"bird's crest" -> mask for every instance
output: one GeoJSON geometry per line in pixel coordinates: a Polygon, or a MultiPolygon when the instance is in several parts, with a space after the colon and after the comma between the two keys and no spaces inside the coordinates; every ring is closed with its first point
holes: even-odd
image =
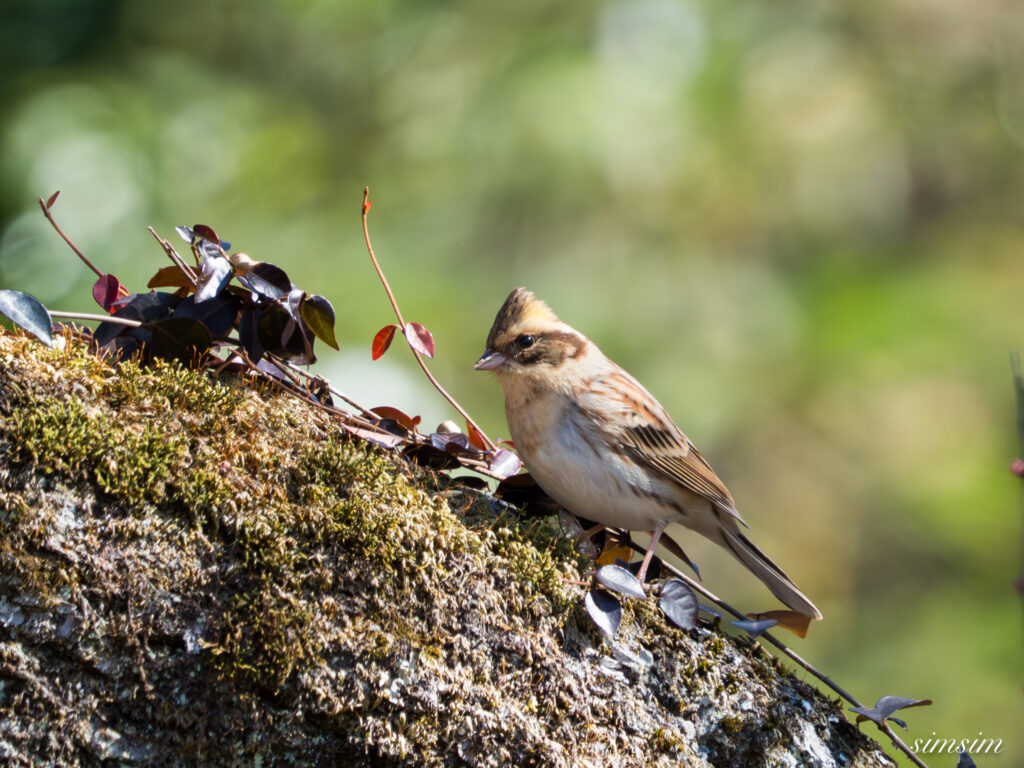
{"type": "Polygon", "coordinates": [[[560,323],[559,319],[546,303],[536,298],[532,292],[522,287],[518,287],[511,292],[497,314],[487,339],[487,347],[494,348],[503,339],[517,331],[532,326],[542,327],[560,323]]]}

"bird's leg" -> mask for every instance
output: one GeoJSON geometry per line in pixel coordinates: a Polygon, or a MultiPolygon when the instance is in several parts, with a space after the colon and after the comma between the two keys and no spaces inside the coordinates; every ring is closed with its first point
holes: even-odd
{"type": "Polygon", "coordinates": [[[658,540],[664,530],[667,526],[667,522],[660,522],[654,530],[649,532],[651,536],[651,542],[645,554],[639,571],[637,575],[638,580],[643,583],[645,579],[647,570],[654,553],[658,540]]]}

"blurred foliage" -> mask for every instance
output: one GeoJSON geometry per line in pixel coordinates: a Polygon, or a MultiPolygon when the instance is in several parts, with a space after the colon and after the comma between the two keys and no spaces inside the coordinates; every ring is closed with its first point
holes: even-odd
{"type": "MultiPolygon", "coordinates": [[[[31,292],[54,309],[90,309],[90,277],[47,226],[33,200],[60,188],[59,220],[96,263],[138,291],[164,257],[143,227],[205,222],[254,258],[272,261],[335,304],[342,355],[323,355],[319,370],[354,397],[423,413],[428,425],[450,415],[402,354],[369,365],[372,334],[392,318],[365,254],[358,222],[363,185],[372,186],[374,244],[408,318],[427,324],[438,340],[434,370],[495,437],[505,432],[499,387],[470,370],[498,305],[513,285],[526,284],[649,386],[714,464],[763,544],[826,613],[800,649],[866,703],[888,693],[935,699],[935,707],[912,712],[910,737],[1004,738],[1006,764],[1021,761],[1021,610],[1011,587],[1020,558],[1019,482],[1006,469],[1016,450],[1008,351],[1024,343],[1024,5],[1011,0],[837,3],[766,0],[614,0],[594,3],[354,2],[299,0],[186,0],[173,4],[108,0],[8,0],[0,6],[0,286],[31,292]]],[[[770,607],[764,592],[720,553],[695,545],[691,552],[713,590],[755,611],[770,607]]]]}

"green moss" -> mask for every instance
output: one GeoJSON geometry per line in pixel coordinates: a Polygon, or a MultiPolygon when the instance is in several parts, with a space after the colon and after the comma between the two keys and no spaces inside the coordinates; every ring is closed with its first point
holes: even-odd
{"type": "Polygon", "coordinates": [[[742,731],[744,726],[744,722],[739,716],[726,715],[718,723],[720,729],[727,735],[732,736],[742,731]]]}
{"type": "MultiPolygon", "coordinates": [[[[432,638],[410,629],[404,635],[394,608],[411,599],[416,584],[450,582],[451,558],[466,555],[485,568],[508,569],[508,578],[518,585],[511,611],[529,613],[551,608],[566,613],[574,601],[563,580],[578,558],[549,520],[521,523],[496,516],[478,496],[469,503],[478,528],[466,528],[441,497],[429,498],[411,486],[405,472],[386,453],[337,431],[326,418],[292,399],[211,380],[207,374],[160,362],[150,367],[127,362],[115,372],[73,344],[63,353],[23,344],[2,369],[7,396],[17,405],[0,427],[11,465],[104,490],[111,507],[122,509],[139,522],[118,527],[119,537],[151,537],[154,525],[178,527],[182,540],[213,547],[235,559],[215,629],[215,669],[224,680],[247,679],[262,690],[276,690],[313,658],[324,642],[314,614],[301,597],[339,587],[336,563],[358,564],[358,579],[379,574],[398,575],[405,594],[393,594],[373,609],[392,631],[436,659],[440,651],[432,638]],[[75,386],[39,387],[38,368],[51,366],[77,381],[75,386]]],[[[26,515],[24,506],[8,495],[3,506],[2,529],[25,550],[37,549],[54,528],[54,518],[26,515]]],[[[92,578],[74,566],[55,578],[46,572],[45,563],[24,555],[14,559],[21,578],[54,596],[92,578]]],[[[439,479],[456,506],[459,489],[439,479]]],[[[372,658],[384,659],[392,649],[369,648],[372,658]]]]}

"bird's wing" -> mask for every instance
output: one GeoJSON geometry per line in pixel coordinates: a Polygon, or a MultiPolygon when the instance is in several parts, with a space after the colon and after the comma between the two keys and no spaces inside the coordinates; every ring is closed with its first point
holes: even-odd
{"type": "Polygon", "coordinates": [[[581,404],[593,423],[598,424],[611,443],[622,445],[636,461],[689,491],[704,497],[742,524],[747,525],[737,511],[731,494],[703,456],[671,419],[660,403],[629,374],[620,369],[613,374],[603,377],[601,383],[581,404]]]}

